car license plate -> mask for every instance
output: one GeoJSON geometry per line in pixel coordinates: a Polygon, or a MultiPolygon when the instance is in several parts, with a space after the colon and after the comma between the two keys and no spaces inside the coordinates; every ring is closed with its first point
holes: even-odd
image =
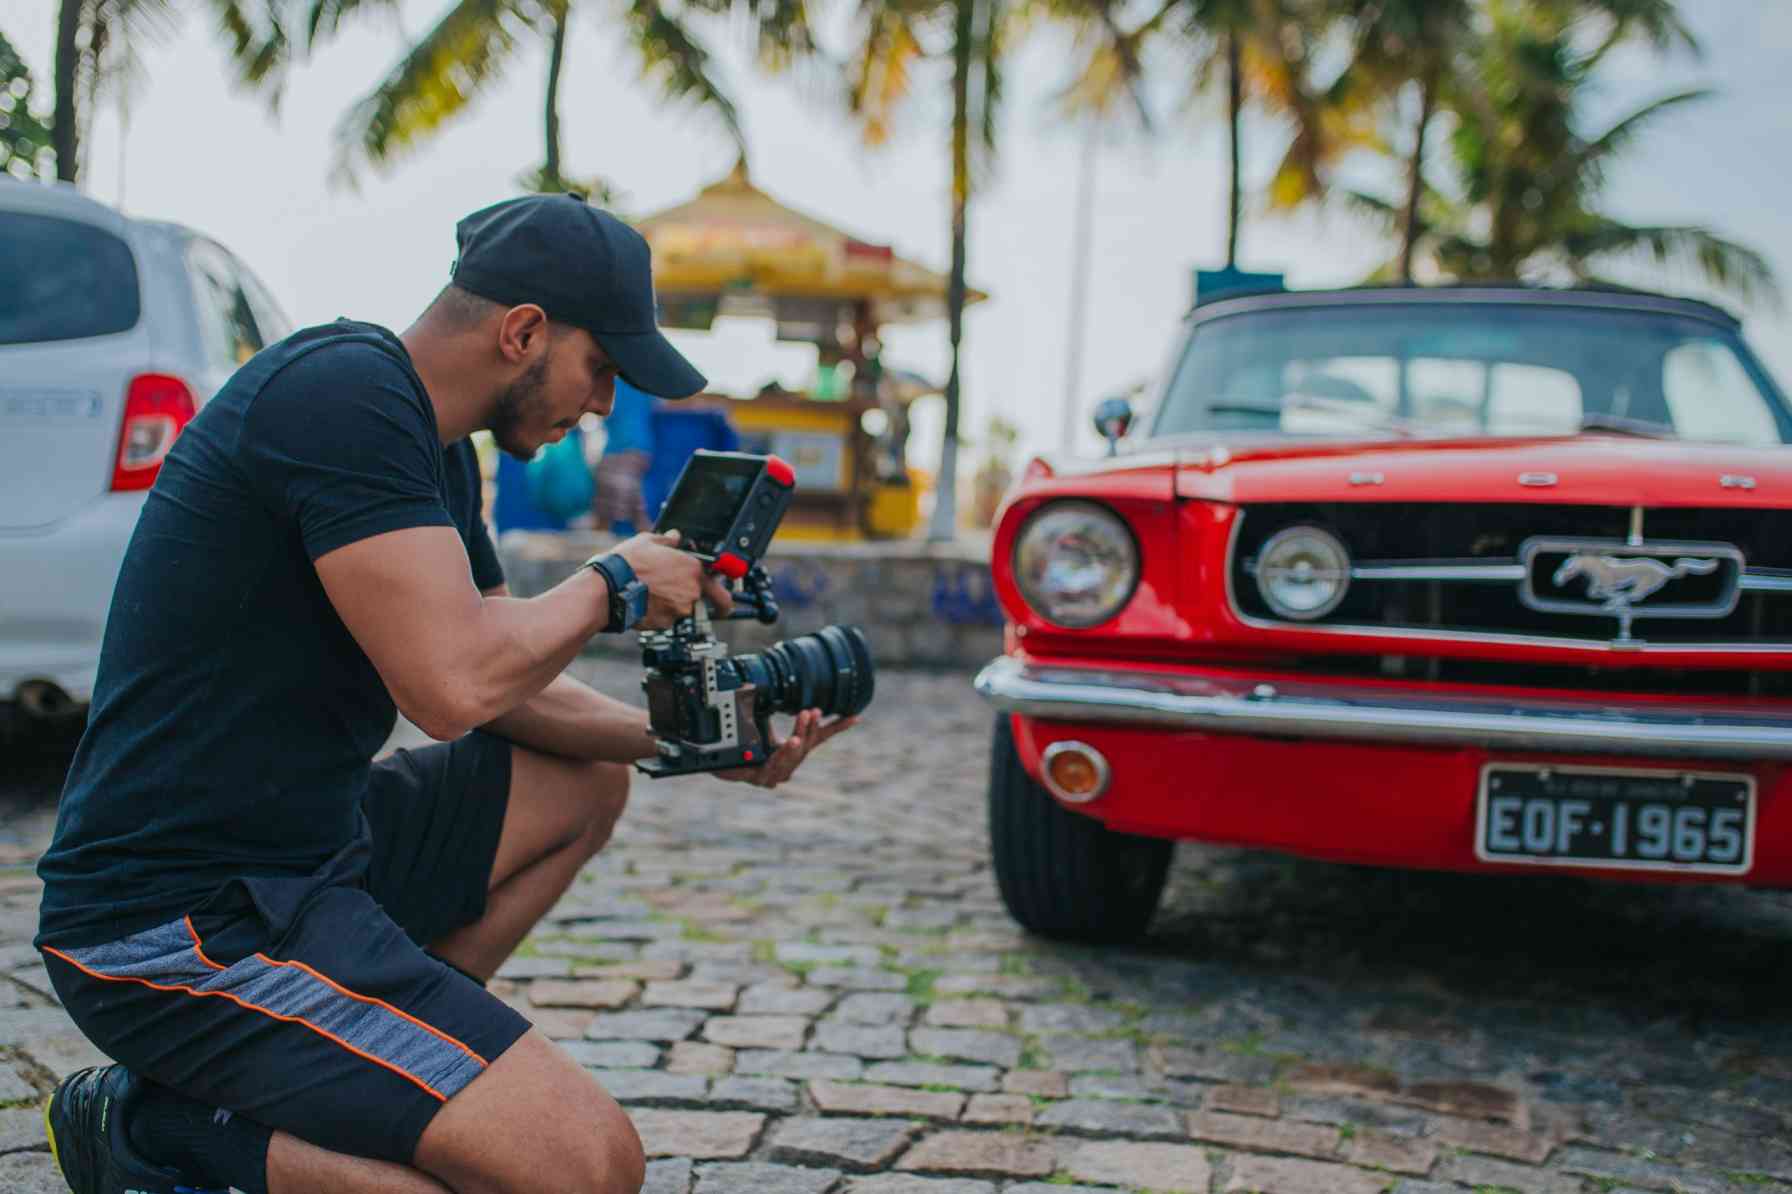
{"type": "Polygon", "coordinates": [[[1486,862],[1730,874],[1744,874],[1752,864],[1756,781],[1748,774],[1662,770],[1628,770],[1501,763],[1483,767],[1478,801],[1476,856],[1486,862]]]}

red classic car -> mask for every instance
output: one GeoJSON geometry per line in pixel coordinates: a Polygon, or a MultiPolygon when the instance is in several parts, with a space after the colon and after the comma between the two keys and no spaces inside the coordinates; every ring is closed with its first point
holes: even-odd
{"type": "MultiPolygon", "coordinates": [[[[997,710],[988,801],[995,867],[1006,904],[1020,924],[1047,935],[1098,941],[1137,935],[1155,912],[1174,839],[1249,845],[1337,861],[1401,867],[1792,887],[1792,448],[1792,410],[1724,312],[1702,303],[1636,292],[1513,288],[1382,289],[1234,296],[1197,307],[1147,433],[1104,461],[1035,461],[1004,505],[993,542],[994,584],[1008,620],[1006,650],[975,681],[997,710]]],[[[1097,426],[1118,433],[1130,413],[1104,403],[1097,426]]]]}

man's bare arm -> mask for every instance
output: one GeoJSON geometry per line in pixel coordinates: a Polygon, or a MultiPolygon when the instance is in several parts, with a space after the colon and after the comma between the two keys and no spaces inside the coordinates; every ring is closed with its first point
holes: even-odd
{"type": "MultiPolygon", "coordinates": [[[[515,744],[565,758],[628,763],[653,757],[657,753],[646,711],[599,693],[570,675],[563,673],[530,699],[482,727],[515,744]]],[[[509,591],[506,585],[484,591],[487,598],[508,598],[509,591]]]]}
{"type": "MultiPolygon", "coordinates": [[[[445,741],[492,721],[546,688],[609,618],[605,579],[586,568],[535,599],[484,596],[474,587],[464,546],[453,527],[410,527],[361,540],[320,556],[314,564],[332,605],[378,672],[402,713],[432,737],[445,741]]],[[[652,591],[646,626],[664,626],[691,609],[706,594],[726,608],[728,597],[695,558],[674,549],[666,537],[639,536],[616,549],[652,591]]]]}

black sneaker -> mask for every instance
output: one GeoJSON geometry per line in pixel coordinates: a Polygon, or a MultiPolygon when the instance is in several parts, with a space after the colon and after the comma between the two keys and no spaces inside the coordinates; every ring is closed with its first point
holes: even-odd
{"type": "Polygon", "coordinates": [[[85,1068],[67,1077],[54,1092],[44,1108],[45,1127],[53,1157],[74,1194],[223,1194],[227,1192],[202,1190],[181,1178],[178,1174],[143,1157],[131,1143],[124,1122],[124,1113],[142,1091],[138,1079],[121,1065],[85,1068]]]}

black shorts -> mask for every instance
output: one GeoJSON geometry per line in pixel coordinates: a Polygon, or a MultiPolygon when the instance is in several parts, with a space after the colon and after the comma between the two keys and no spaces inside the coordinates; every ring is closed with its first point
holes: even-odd
{"type": "Polygon", "coordinates": [[[411,1165],[418,1140],[437,1110],[530,1028],[527,1020],[475,982],[425,951],[425,946],[482,915],[508,795],[511,747],[501,739],[476,732],[451,743],[402,752],[375,764],[366,803],[372,857],[360,854],[362,881],[318,883],[299,879],[249,879],[229,884],[187,916],[105,945],[44,952],[52,982],[75,1024],[103,1051],[145,1078],[333,1151],[411,1165]]]}

